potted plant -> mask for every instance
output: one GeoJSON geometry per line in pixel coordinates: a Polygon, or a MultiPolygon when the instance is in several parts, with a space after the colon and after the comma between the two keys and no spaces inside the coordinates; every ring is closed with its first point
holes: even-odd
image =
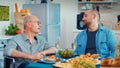
{"type": "Polygon", "coordinates": [[[13,24],[12,22],[8,27],[8,28],[5,29],[5,34],[8,35],[14,35],[22,33],[21,32],[21,31],[18,27],[18,26],[13,24]]]}

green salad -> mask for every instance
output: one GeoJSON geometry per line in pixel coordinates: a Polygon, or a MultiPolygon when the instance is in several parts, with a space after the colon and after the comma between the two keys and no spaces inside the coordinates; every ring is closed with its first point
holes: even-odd
{"type": "Polygon", "coordinates": [[[69,49],[64,49],[66,50],[59,50],[58,54],[62,57],[64,58],[68,58],[73,56],[74,55],[74,51],[69,49]]]}

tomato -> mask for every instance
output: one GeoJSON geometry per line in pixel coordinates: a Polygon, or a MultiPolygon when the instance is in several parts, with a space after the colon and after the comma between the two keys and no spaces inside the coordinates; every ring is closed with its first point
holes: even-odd
{"type": "Polygon", "coordinates": [[[21,34],[21,30],[16,30],[16,34],[21,34]]]}

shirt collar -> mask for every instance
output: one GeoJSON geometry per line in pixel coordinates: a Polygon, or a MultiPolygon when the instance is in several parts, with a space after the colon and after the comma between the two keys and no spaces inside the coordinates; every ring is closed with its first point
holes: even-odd
{"type": "MultiPolygon", "coordinates": [[[[26,42],[28,39],[24,33],[22,33],[22,37],[26,42]]],[[[37,40],[37,36],[35,36],[34,39],[37,40]]]]}
{"type": "Polygon", "coordinates": [[[98,30],[103,30],[104,29],[102,24],[99,24],[98,27],[99,27],[98,30]]]}
{"type": "MultiPolygon", "coordinates": [[[[102,24],[98,24],[98,30],[103,30],[104,29],[102,24]]],[[[87,28],[84,30],[87,31],[87,28]]]]}

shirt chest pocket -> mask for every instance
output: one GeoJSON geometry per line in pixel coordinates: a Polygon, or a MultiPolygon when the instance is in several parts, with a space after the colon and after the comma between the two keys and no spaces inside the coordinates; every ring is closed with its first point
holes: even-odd
{"type": "Polygon", "coordinates": [[[77,45],[80,49],[82,46],[82,45],[78,43],[77,45]]]}
{"type": "Polygon", "coordinates": [[[103,50],[108,50],[107,39],[106,35],[104,34],[101,35],[103,36],[99,38],[99,48],[103,50]]]}
{"type": "Polygon", "coordinates": [[[106,40],[102,40],[100,44],[100,48],[101,56],[105,56],[104,57],[109,55],[110,51],[109,53],[109,47],[106,40]]]}
{"type": "Polygon", "coordinates": [[[108,50],[107,41],[106,40],[102,40],[100,43],[100,47],[103,51],[108,50]]]}

